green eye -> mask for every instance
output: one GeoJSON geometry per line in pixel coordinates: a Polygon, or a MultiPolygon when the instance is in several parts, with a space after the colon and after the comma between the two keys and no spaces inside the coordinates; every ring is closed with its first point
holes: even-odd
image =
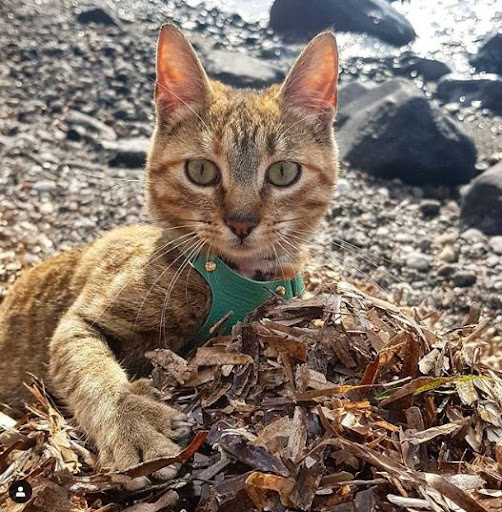
{"type": "Polygon", "coordinates": [[[301,165],[295,162],[283,161],[279,161],[270,166],[267,172],[267,180],[273,185],[280,187],[284,187],[292,185],[299,178],[301,171],[301,165]]]}
{"type": "Polygon", "coordinates": [[[188,178],[194,183],[201,186],[207,186],[215,184],[219,179],[219,173],[215,164],[208,160],[201,159],[186,160],[185,167],[188,178]]]}

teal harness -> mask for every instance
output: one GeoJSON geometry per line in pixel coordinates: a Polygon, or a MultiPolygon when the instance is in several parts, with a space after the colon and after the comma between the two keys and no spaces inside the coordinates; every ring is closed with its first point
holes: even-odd
{"type": "Polygon", "coordinates": [[[207,259],[207,257],[200,256],[190,261],[191,264],[208,283],[211,293],[211,307],[206,319],[199,331],[184,348],[185,354],[208,339],[211,327],[231,312],[229,318],[225,320],[219,330],[220,334],[229,334],[235,324],[244,320],[246,316],[272,296],[276,295],[286,300],[301,294],[305,288],[303,278],[299,275],[291,280],[257,281],[244,277],[233,270],[220,258],[207,259]]]}

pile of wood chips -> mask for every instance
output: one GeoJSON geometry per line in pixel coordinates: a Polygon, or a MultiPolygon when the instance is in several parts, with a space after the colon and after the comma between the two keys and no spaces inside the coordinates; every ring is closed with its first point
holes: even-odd
{"type": "MultiPolygon", "coordinates": [[[[148,512],[179,510],[203,512],[292,511],[368,512],[431,511],[501,512],[502,508],[502,377],[479,362],[486,325],[474,311],[460,329],[441,333],[437,325],[440,315],[397,307],[380,296],[341,281],[324,271],[323,284],[303,298],[284,303],[279,300],[264,305],[243,324],[235,327],[233,336],[214,338],[187,361],[165,349],[147,354],[154,366],[152,377],[163,398],[194,415],[192,440],[177,458],[152,460],[123,472],[98,472],[96,457],[77,430],[64,419],[38,383],[32,387],[36,400],[27,416],[0,436],[0,510],[10,512],[108,511],[148,512]],[[182,462],[177,479],[138,489],[134,482],[173,462],[182,462]],[[13,504],[6,491],[15,478],[26,477],[35,488],[28,504],[13,504]]],[[[312,277],[310,287],[320,279],[312,277]]]]}

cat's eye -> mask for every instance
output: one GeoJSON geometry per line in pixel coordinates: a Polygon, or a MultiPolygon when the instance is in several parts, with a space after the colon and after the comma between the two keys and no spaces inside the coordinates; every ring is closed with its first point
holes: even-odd
{"type": "Polygon", "coordinates": [[[271,165],[267,171],[267,178],[268,182],[277,187],[283,187],[290,186],[298,180],[301,172],[301,165],[295,162],[284,161],[280,161],[271,165]]]}
{"type": "Polygon", "coordinates": [[[188,178],[194,183],[201,186],[208,186],[216,184],[219,179],[219,172],[217,166],[209,160],[201,159],[186,160],[185,167],[188,178]]]}

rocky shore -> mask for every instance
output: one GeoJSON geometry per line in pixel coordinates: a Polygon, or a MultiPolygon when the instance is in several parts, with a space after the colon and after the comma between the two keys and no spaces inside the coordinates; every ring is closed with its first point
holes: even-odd
{"type": "MultiPolygon", "coordinates": [[[[247,22],[239,16],[176,1],[109,4],[46,0],[35,3],[22,0],[0,5],[0,84],[2,91],[0,113],[0,298],[23,266],[29,266],[54,253],[96,239],[105,229],[142,220],[141,171],[153,122],[154,53],[158,27],[169,20],[180,24],[191,38],[210,75],[237,86],[259,87],[281,80],[307,37],[293,22],[281,27],[293,2],[276,1],[272,29],[266,22],[247,22]]],[[[350,39],[341,38],[342,73],[337,133],[344,165],[325,231],[313,247],[314,256],[335,266],[347,277],[376,285],[404,304],[423,305],[443,313],[446,326],[457,324],[476,302],[491,319],[492,353],[502,353],[502,97],[501,33],[487,31],[474,50],[463,49],[472,73],[459,75],[448,61],[419,55],[403,45],[416,38],[412,25],[385,0],[377,1],[383,13],[401,20],[403,29],[393,42],[395,49],[386,56],[351,57],[350,39]]],[[[318,30],[313,12],[307,32],[318,30]]],[[[326,2],[335,17],[339,2],[326,2]]],[[[388,42],[396,32],[383,35],[372,34],[388,42]]],[[[347,31],[369,30],[348,25],[347,31]]],[[[360,1],[362,10],[372,3],[360,1]]]]}

